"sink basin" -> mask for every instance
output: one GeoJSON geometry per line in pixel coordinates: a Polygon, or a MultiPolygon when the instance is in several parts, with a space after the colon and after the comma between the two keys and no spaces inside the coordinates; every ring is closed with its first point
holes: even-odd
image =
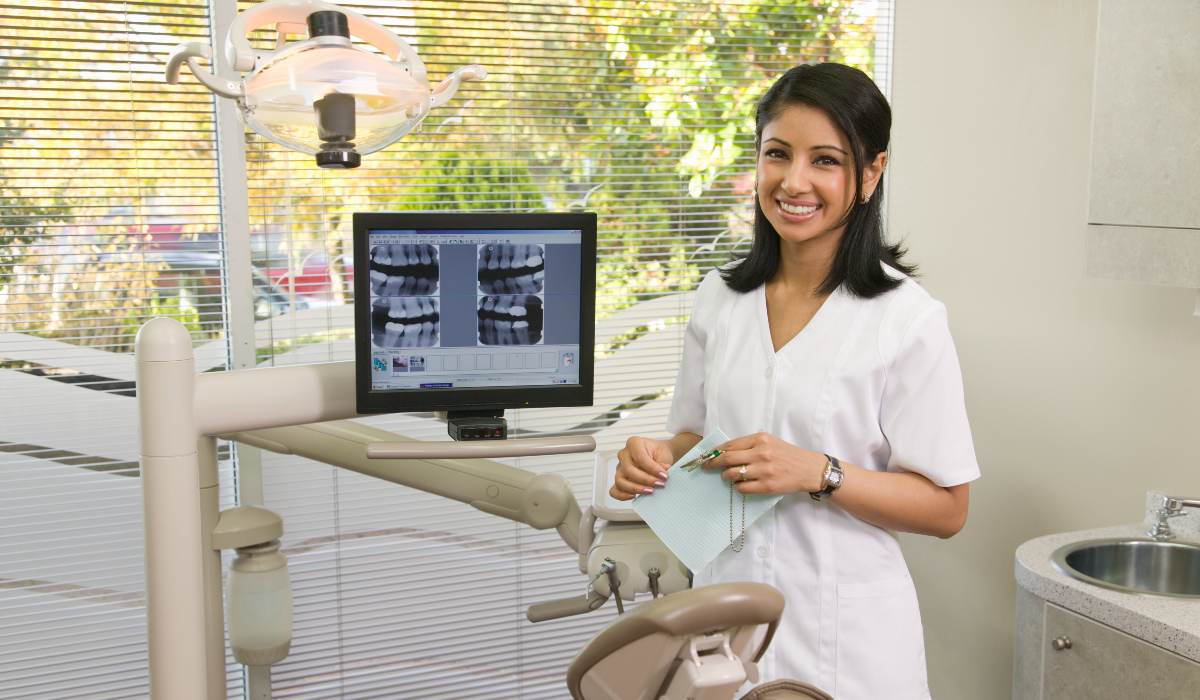
{"type": "Polygon", "coordinates": [[[1200,546],[1186,543],[1125,538],[1092,540],[1074,543],[1061,547],[1052,554],[1052,562],[1064,574],[1093,585],[1124,592],[1187,597],[1200,597],[1200,546]]]}

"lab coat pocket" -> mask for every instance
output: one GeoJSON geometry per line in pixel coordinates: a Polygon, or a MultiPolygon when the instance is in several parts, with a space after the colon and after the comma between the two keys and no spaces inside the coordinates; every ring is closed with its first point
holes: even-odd
{"type": "Polygon", "coordinates": [[[921,620],[914,587],[910,577],[904,576],[872,582],[839,584],[837,588],[836,683],[833,695],[840,700],[888,698],[895,700],[923,700],[929,697],[921,620]]]}

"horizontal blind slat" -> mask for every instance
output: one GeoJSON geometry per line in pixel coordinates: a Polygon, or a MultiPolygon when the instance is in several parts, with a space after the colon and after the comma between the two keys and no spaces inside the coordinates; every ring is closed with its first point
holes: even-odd
{"type": "MultiPolygon", "coordinates": [[[[331,306],[275,313],[258,323],[262,361],[290,363],[306,349],[329,358],[352,348],[350,316],[324,280],[309,284],[299,273],[329,275],[330,261],[349,253],[349,215],[355,211],[458,208],[479,211],[561,209],[577,201],[600,213],[598,316],[622,320],[598,342],[596,406],[562,413],[609,445],[665,416],[688,305],[643,312],[666,292],[689,288],[748,238],[754,153],[747,111],[766,81],[795,61],[854,54],[885,69],[890,50],[887,2],[834,22],[851,33],[829,37],[813,4],[760,6],[756,1],[666,4],[658,26],[632,3],[425,1],[400,6],[382,0],[350,4],[413,42],[435,81],[469,61],[487,65],[489,80],[470,84],[407,139],[365,158],[359,171],[334,175],[314,169],[311,156],[289,152],[246,132],[252,263],[269,281],[294,273],[293,297],[331,306]],[[727,152],[697,146],[696,133],[720,134],[731,122],[738,132],[727,152]],[[678,89],[684,74],[705,77],[688,90],[678,89]]],[[[219,263],[197,262],[165,270],[161,259],[134,248],[172,246],[220,258],[222,253],[213,98],[188,75],[175,87],[162,83],[163,58],[178,42],[210,40],[204,7],[170,2],[30,2],[0,2],[0,191],[0,229],[18,234],[0,247],[0,383],[12,367],[106,367],[107,361],[50,351],[30,359],[26,344],[52,342],[112,355],[131,368],[132,331],[165,304],[201,320],[190,330],[198,348],[224,342],[219,263]],[[190,284],[176,296],[161,286],[190,284]]],[[[611,611],[539,629],[516,623],[528,603],[577,591],[581,577],[554,533],[532,533],[467,507],[300,460],[265,455],[266,494],[288,523],[283,547],[291,553],[298,615],[292,656],[275,670],[276,688],[307,697],[395,697],[396,688],[424,697],[494,697],[498,686],[528,698],[562,696],[561,671],[580,642],[610,618],[611,611]],[[520,589],[497,606],[479,604],[498,580],[520,589]],[[413,629],[443,645],[436,658],[421,654],[413,629]],[[498,638],[510,639],[523,650],[515,663],[498,638]]],[[[0,535],[0,558],[47,579],[20,590],[0,588],[0,620],[42,620],[45,637],[24,648],[0,625],[0,644],[30,664],[0,683],[0,697],[90,697],[80,675],[55,674],[65,663],[96,674],[110,657],[141,659],[95,680],[92,689],[107,697],[145,695],[143,631],[133,617],[100,633],[106,652],[78,651],[69,634],[75,620],[105,621],[106,587],[139,590],[140,550],[118,543],[140,541],[136,463],[117,474],[62,463],[70,460],[102,469],[111,451],[136,450],[133,400],[103,376],[72,384],[20,372],[23,381],[64,390],[33,393],[20,415],[0,414],[0,467],[17,471],[0,497],[3,531],[39,515],[49,520],[34,544],[0,535]],[[48,397],[75,397],[71,411],[109,414],[69,423],[57,417],[64,401],[48,397]],[[110,563],[101,579],[75,573],[83,545],[87,560],[110,563]],[[31,443],[19,453],[3,453],[6,436],[31,443]]],[[[426,417],[372,422],[419,438],[440,438],[445,428],[426,417]]],[[[581,497],[590,482],[590,461],[529,464],[563,474],[581,497]]],[[[269,50],[274,38],[265,30],[252,37],[258,51],[269,50]]],[[[225,464],[222,502],[233,501],[225,464]]]]}

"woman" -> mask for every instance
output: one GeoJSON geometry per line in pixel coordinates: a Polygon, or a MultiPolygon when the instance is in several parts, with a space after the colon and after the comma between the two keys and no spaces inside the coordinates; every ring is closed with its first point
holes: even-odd
{"type": "Polygon", "coordinates": [[[979,475],[964,405],[961,374],[943,307],[908,276],[913,269],[901,262],[902,249],[884,244],[880,217],[891,117],[885,97],[865,74],[846,65],[824,64],[797,66],[783,75],[762,98],[756,113],[757,180],[754,242],[748,256],[708,275],[698,288],[667,428],[671,439],[630,438],[621,455],[611,495],[624,500],[666,484],[668,467],[715,427],[736,437],[720,447],[723,453],[707,464],[742,493],[786,494],[776,507],[745,531],[744,547],[730,547],[695,577],[696,585],[735,580],[760,580],[781,589],[787,602],[784,619],[760,667],[765,679],[790,677],[817,685],[839,700],[928,699],[921,623],[914,588],[893,530],[949,537],[960,530],[967,516],[969,483],[979,475]]]}

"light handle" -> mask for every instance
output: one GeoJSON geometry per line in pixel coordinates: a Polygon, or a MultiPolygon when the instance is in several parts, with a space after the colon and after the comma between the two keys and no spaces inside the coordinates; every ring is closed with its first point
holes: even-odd
{"type": "Polygon", "coordinates": [[[483,67],[476,64],[471,64],[455,71],[435,87],[432,93],[430,107],[435,108],[442,106],[452,98],[459,88],[462,82],[473,80],[484,80],[487,76],[487,72],[483,67]]]}
{"type": "Polygon", "coordinates": [[[166,81],[171,84],[178,83],[181,64],[185,63],[196,79],[206,86],[211,91],[222,96],[235,99],[243,97],[244,93],[240,84],[222,79],[201,67],[196,59],[201,58],[211,63],[212,57],[212,48],[208,45],[197,42],[188,42],[178,45],[169,56],[166,68],[166,81]]]}

